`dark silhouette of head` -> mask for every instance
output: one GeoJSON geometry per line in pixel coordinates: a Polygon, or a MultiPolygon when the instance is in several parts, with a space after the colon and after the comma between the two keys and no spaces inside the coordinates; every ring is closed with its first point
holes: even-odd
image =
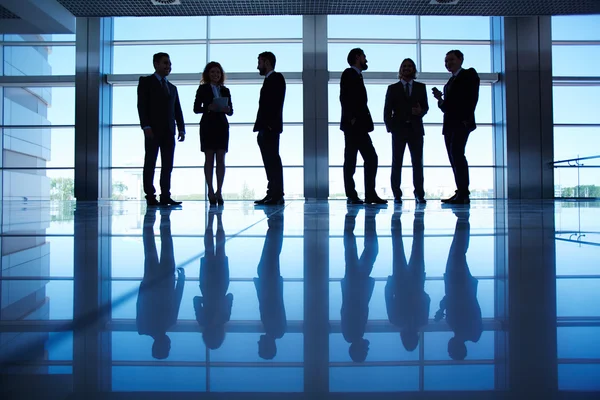
{"type": "Polygon", "coordinates": [[[448,352],[450,357],[454,360],[460,361],[465,359],[467,354],[467,350],[466,346],[464,342],[453,336],[448,343],[448,352]]]}
{"type": "Polygon", "coordinates": [[[349,354],[351,358],[354,362],[364,362],[368,354],[370,342],[366,339],[362,338],[352,343],[351,344],[349,350],[349,354]]]}
{"type": "Polygon", "coordinates": [[[261,358],[267,360],[271,360],[276,356],[277,352],[276,342],[274,337],[267,335],[261,335],[258,344],[258,353],[261,358]]]}
{"type": "Polygon", "coordinates": [[[400,333],[401,340],[404,347],[407,351],[414,351],[417,347],[419,343],[419,333],[413,330],[402,330],[400,333]]]}
{"type": "Polygon", "coordinates": [[[224,341],[225,337],[225,328],[223,324],[213,324],[206,326],[202,334],[202,337],[205,344],[209,349],[214,350],[220,348],[224,341]]]}
{"type": "Polygon", "coordinates": [[[162,360],[168,358],[170,351],[171,345],[171,341],[169,337],[165,334],[158,336],[154,337],[154,342],[152,348],[152,356],[156,359],[162,360]]]}

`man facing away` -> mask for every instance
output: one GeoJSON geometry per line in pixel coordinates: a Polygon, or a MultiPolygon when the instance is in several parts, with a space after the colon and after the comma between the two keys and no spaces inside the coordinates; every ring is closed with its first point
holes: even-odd
{"type": "Polygon", "coordinates": [[[264,52],[258,55],[258,69],[261,76],[265,76],[260,95],[257,116],[253,131],[258,132],[257,140],[263,161],[268,183],[266,196],[262,199],[253,202],[258,205],[279,205],[284,204],[283,177],[282,163],[279,151],[280,138],[283,128],[283,110],[286,88],[286,83],[282,74],[274,71],[276,63],[276,56],[270,52],[264,52]]]}
{"type": "Polygon", "coordinates": [[[348,204],[363,204],[355,188],[354,175],[356,169],[357,155],[359,150],[364,161],[365,204],[386,204],[388,200],[380,199],[375,190],[375,182],[378,164],[378,158],[369,135],[374,129],[373,121],[367,104],[368,100],[366,89],[361,72],[368,69],[366,56],[363,50],[359,48],[354,48],[348,54],[347,61],[350,66],[342,74],[340,82],[341,119],[340,128],[344,133],[345,143],[343,172],[345,190],[348,204]]]}
{"type": "Polygon", "coordinates": [[[438,106],[444,114],[443,125],[443,134],[450,163],[452,167],[457,189],[454,195],[450,198],[441,201],[448,204],[468,204],[470,201],[468,164],[465,155],[465,150],[469,134],[476,129],[475,116],[475,111],[478,100],[480,79],[475,69],[471,68],[466,70],[462,68],[464,56],[460,50],[451,50],[446,54],[445,63],[447,70],[453,74],[445,86],[443,93],[436,88],[432,89],[433,95],[438,101],[438,106]]]}
{"type": "Polygon", "coordinates": [[[168,54],[163,52],[153,55],[153,62],[155,70],[154,74],[140,78],[137,90],[137,104],[140,124],[144,132],[145,142],[145,155],[143,171],[143,184],[146,200],[148,206],[166,205],[178,205],[182,203],[172,199],[170,191],[175,147],[175,123],[179,132],[178,139],[182,143],[185,138],[185,129],[182,111],[176,86],[169,82],[166,77],[170,74],[172,65],[168,54]],[[161,154],[161,164],[160,185],[161,191],[159,202],[155,195],[156,191],[153,183],[157,158],[159,150],[161,154]]]}
{"type": "Polygon", "coordinates": [[[400,81],[389,86],[386,94],[384,110],[384,120],[387,131],[392,134],[392,158],[391,187],[396,203],[402,203],[401,174],[404,154],[407,144],[409,149],[412,161],[414,193],[416,204],[426,204],[424,196],[423,157],[424,132],[423,117],[429,109],[425,84],[415,81],[416,73],[416,65],[412,59],[408,58],[402,61],[399,72],[400,81]]]}

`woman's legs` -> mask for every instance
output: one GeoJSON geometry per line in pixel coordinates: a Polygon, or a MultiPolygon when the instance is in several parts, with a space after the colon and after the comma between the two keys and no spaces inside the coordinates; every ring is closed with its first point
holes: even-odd
{"type": "Polygon", "coordinates": [[[205,157],[204,172],[206,183],[208,190],[208,197],[210,202],[213,203],[216,201],[215,194],[213,186],[213,171],[215,155],[215,150],[205,150],[205,157]]]}
{"type": "Polygon", "coordinates": [[[216,194],[217,200],[222,201],[222,189],[225,173],[225,158],[226,150],[217,150],[216,155],[216,167],[217,187],[216,194]]]}

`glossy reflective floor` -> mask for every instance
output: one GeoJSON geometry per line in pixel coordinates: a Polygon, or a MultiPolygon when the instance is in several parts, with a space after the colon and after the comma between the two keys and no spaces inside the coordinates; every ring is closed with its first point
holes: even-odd
{"type": "Polygon", "coordinates": [[[444,209],[438,200],[419,208],[412,202],[384,207],[348,206],[343,201],[288,202],[285,207],[256,208],[249,202],[227,202],[223,208],[209,208],[203,202],[188,202],[178,209],[150,209],[138,202],[75,203],[3,202],[1,245],[0,398],[74,398],[228,398],[462,398],[592,398],[600,382],[600,202],[474,201],[471,205],[444,209]]]}

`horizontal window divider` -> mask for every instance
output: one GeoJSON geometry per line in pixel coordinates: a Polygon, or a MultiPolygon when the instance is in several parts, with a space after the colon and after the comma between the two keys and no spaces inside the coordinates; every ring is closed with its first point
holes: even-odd
{"type": "Polygon", "coordinates": [[[600,40],[553,40],[551,45],[564,46],[580,46],[585,45],[596,46],[600,46],[600,40]]]}
{"type": "MultiPolygon", "coordinates": [[[[425,122],[423,123],[424,127],[439,127],[443,126],[443,122],[425,122]]],[[[492,123],[483,123],[477,122],[477,126],[480,127],[492,127],[495,125],[492,123]]],[[[327,124],[330,126],[338,126],[339,128],[339,122],[337,121],[331,121],[327,124]]],[[[385,126],[385,122],[374,122],[374,126],[385,126]]]]}
{"type": "Polygon", "coordinates": [[[553,167],[556,169],[563,169],[582,168],[600,168],[600,165],[554,165],[553,167]]]}
{"type": "MultiPolygon", "coordinates": [[[[498,165],[469,165],[469,168],[504,168],[504,166],[498,165]]],[[[424,168],[453,168],[449,165],[424,165],[424,168]]],[[[391,164],[380,164],[379,163],[378,168],[391,168],[391,164]]],[[[329,165],[329,168],[343,168],[343,165],[329,165]]],[[[412,168],[412,166],[410,165],[403,165],[403,168],[412,168]]],[[[357,165],[357,168],[364,168],[364,166],[362,165],[357,165]]]]}
{"type": "MultiPolygon", "coordinates": [[[[229,239],[248,238],[264,238],[264,235],[255,234],[251,235],[239,234],[237,235],[228,235],[225,237],[229,239]]],[[[172,238],[204,238],[204,234],[172,234],[172,238]]],[[[470,237],[494,237],[505,236],[504,234],[498,233],[472,233],[470,237]]],[[[121,238],[140,238],[144,235],[140,234],[111,234],[110,237],[121,238]]],[[[446,234],[425,234],[424,237],[439,238],[453,238],[455,234],[451,233],[446,234]]],[[[284,235],[283,239],[299,239],[304,237],[304,235],[284,235]]],[[[330,234],[328,238],[343,239],[343,234],[330,234]]],[[[388,238],[392,237],[391,234],[378,234],[378,238],[388,238]]],[[[403,234],[403,238],[412,238],[413,234],[403,234]]],[[[356,234],[355,237],[359,238],[363,238],[365,234],[356,234]]],[[[234,200],[232,201],[249,202],[253,200],[234,200]]],[[[203,200],[193,200],[188,202],[206,202],[203,200]]],[[[122,200],[114,200],[117,201],[122,201],[130,203],[132,201],[122,200]]],[[[330,201],[339,201],[335,199],[330,199],[330,201]]],[[[305,200],[297,200],[301,202],[305,200]]],[[[37,235],[41,237],[45,235],[37,235]]]]}
{"type": "Polygon", "coordinates": [[[554,127],[566,127],[570,128],[589,127],[595,127],[600,128],[600,123],[554,123],[554,127]]]}
{"type": "Polygon", "coordinates": [[[0,76],[0,87],[32,87],[36,88],[39,87],[75,87],[75,75],[41,75],[39,76],[0,76]]]}
{"type": "MultiPolygon", "coordinates": [[[[398,71],[392,72],[364,72],[364,79],[367,84],[370,82],[375,83],[388,83],[390,84],[398,82],[398,71]]],[[[423,83],[430,84],[445,84],[451,76],[449,73],[441,72],[421,72],[417,74],[416,80],[423,83]]],[[[481,84],[485,85],[498,82],[498,73],[480,73],[479,74],[481,84]]],[[[329,71],[329,83],[339,83],[343,71],[329,71]]]]}
{"type": "Polygon", "coordinates": [[[395,39],[371,38],[328,38],[328,43],[369,44],[421,44],[444,45],[448,44],[460,46],[461,45],[491,45],[491,39],[456,40],[450,39],[419,39],[415,38],[395,39]]]}
{"type": "MultiPolygon", "coordinates": [[[[113,166],[102,169],[120,170],[135,169],[141,169],[144,167],[140,165],[141,166],[113,166]]],[[[246,166],[234,165],[227,165],[228,170],[229,169],[254,168],[264,169],[264,165],[250,165],[246,166]]],[[[204,169],[204,164],[200,165],[200,164],[196,166],[192,165],[182,166],[174,166],[173,169],[204,169]]],[[[283,168],[303,168],[303,165],[285,165],[284,163],[283,168]]],[[[160,169],[161,167],[157,165],[155,169],[160,169]]]]}
{"type": "Polygon", "coordinates": [[[10,171],[11,170],[73,170],[75,169],[74,165],[73,167],[10,167],[2,166],[1,168],[0,166],[0,170],[10,171]]]}
{"type": "Polygon", "coordinates": [[[553,76],[552,81],[553,79],[553,86],[600,86],[600,74],[597,76],[575,76],[571,77],[567,76],[553,76]]]}
{"type": "MultiPolygon", "coordinates": [[[[141,131],[140,123],[131,123],[129,124],[113,124],[109,126],[119,128],[121,127],[130,128],[139,128],[141,131]]],[[[256,122],[229,122],[229,126],[248,127],[253,127],[256,122]]],[[[283,125],[285,132],[285,127],[290,126],[303,126],[303,122],[284,122],[283,125]]],[[[196,128],[200,126],[200,124],[196,122],[192,123],[186,123],[186,128],[191,127],[196,127],[196,128]]],[[[199,118],[201,117],[199,114],[199,118]]],[[[189,130],[187,133],[189,134],[189,130]]]]}
{"type": "Polygon", "coordinates": [[[75,126],[73,125],[0,125],[0,129],[68,129],[73,128],[74,130],[75,126]]]}
{"type": "Polygon", "coordinates": [[[75,46],[77,42],[73,41],[0,41],[0,46],[15,46],[38,47],[44,47],[65,46],[75,46]]]}
{"type": "Polygon", "coordinates": [[[165,40],[113,40],[112,44],[115,46],[139,46],[162,45],[189,45],[234,44],[262,44],[266,43],[277,44],[277,43],[288,44],[302,43],[302,38],[224,38],[220,39],[216,38],[212,38],[208,39],[187,39],[165,40]]]}
{"type": "MultiPolygon", "coordinates": [[[[261,84],[265,79],[256,72],[233,72],[227,74],[227,79],[226,83],[239,84],[261,84]]],[[[106,74],[106,83],[116,85],[133,86],[138,84],[139,77],[150,75],[151,71],[137,74],[106,74]]],[[[199,84],[201,77],[201,73],[174,73],[169,75],[168,80],[174,84],[199,84]]],[[[302,72],[290,72],[278,71],[283,74],[288,84],[298,84],[302,83],[302,72]]]]}

